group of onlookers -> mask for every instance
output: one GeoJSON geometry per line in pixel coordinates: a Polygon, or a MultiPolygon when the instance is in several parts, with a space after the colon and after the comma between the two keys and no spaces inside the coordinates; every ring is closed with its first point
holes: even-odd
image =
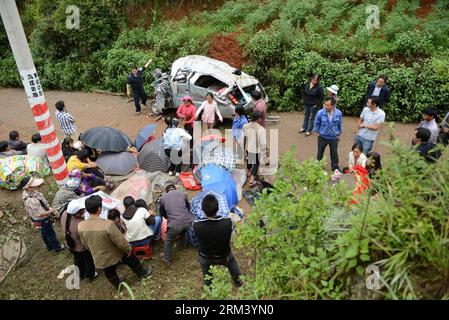
{"type": "MultiPolygon", "coordinates": [[[[309,136],[315,131],[318,135],[318,143],[317,160],[323,159],[325,149],[329,145],[331,165],[332,170],[340,170],[338,152],[338,147],[342,130],[342,111],[337,108],[339,87],[335,85],[327,87],[327,97],[324,97],[319,75],[315,74],[304,85],[302,92],[302,97],[304,105],[304,119],[302,127],[298,132],[309,136]]],[[[372,150],[386,116],[383,108],[390,101],[391,91],[387,84],[387,76],[382,75],[369,84],[363,101],[364,105],[355,133],[354,144],[349,155],[349,169],[356,164],[366,166],[372,158],[381,156],[372,150]]],[[[432,162],[438,158],[439,154],[435,149],[437,142],[448,145],[449,127],[447,123],[448,114],[439,127],[436,122],[437,113],[434,108],[428,108],[423,111],[423,120],[418,127],[412,140],[412,144],[417,145],[416,149],[427,161],[432,162]]]]}

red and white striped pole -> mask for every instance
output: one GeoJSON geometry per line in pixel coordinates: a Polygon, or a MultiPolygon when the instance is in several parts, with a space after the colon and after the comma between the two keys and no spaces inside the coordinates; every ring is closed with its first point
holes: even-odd
{"type": "Polygon", "coordinates": [[[14,0],[0,0],[0,12],[2,19],[22,81],[34,118],[43,142],[45,144],[48,158],[56,181],[60,185],[64,183],[68,175],[66,165],[58,138],[47,105],[41,84],[35,68],[16,4],[14,0]]]}

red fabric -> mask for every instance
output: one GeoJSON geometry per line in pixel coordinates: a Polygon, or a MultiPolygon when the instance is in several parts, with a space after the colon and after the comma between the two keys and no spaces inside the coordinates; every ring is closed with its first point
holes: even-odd
{"type": "Polygon", "coordinates": [[[356,181],[356,188],[353,192],[354,197],[355,198],[351,199],[351,204],[357,204],[359,203],[358,198],[360,198],[368,188],[370,183],[369,179],[368,172],[363,166],[359,165],[356,165],[352,167],[356,181]]]}
{"type": "Polygon", "coordinates": [[[180,174],[179,178],[184,187],[189,190],[193,190],[196,191],[201,189],[202,188],[198,181],[196,179],[193,174],[193,172],[185,172],[180,174]]]}
{"type": "Polygon", "coordinates": [[[188,124],[192,125],[195,120],[196,107],[195,106],[192,102],[192,104],[188,106],[184,103],[178,108],[176,115],[180,118],[184,118],[186,120],[184,124],[188,124]]]}

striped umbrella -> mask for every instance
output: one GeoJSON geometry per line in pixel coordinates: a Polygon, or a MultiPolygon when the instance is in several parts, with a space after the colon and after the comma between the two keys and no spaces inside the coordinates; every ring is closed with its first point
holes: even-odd
{"type": "Polygon", "coordinates": [[[140,168],[149,172],[153,172],[158,171],[167,172],[169,168],[170,164],[170,159],[165,155],[164,150],[163,138],[161,137],[150,142],[145,144],[140,151],[138,157],[138,161],[140,168]]]}

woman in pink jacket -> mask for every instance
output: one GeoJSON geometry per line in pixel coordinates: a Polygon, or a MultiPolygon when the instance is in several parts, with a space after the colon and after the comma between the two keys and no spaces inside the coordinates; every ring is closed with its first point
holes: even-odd
{"type": "Polygon", "coordinates": [[[219,122],[223,122],[223,118],[218,108],[218,104],[214,101],[213,94],[209,92],[206,96],[206,101],[203,102],[200,107],[196,112],[195,117],[197,119],[200,113],[203,111],[203,113],[201,119],[203,123],[203,125],[207,126],[207,129],[212,129],[215,121],[215,115],[216,113],[219,118],[219,122]]]}

